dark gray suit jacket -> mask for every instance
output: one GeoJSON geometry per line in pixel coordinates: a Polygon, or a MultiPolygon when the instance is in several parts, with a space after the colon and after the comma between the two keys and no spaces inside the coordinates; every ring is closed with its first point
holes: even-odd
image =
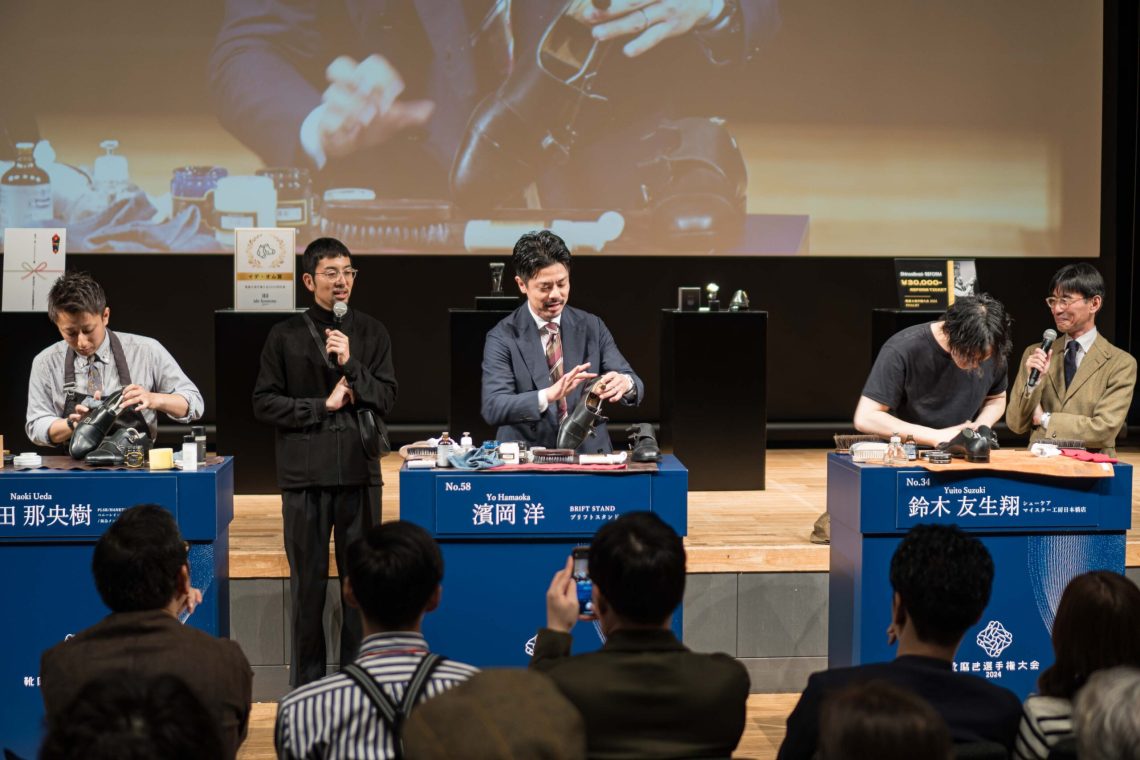
{"type": "Polygon", "coordinates": [[[538,633],[530,667],[548,674],[558,688],[581,712],[586,726],[589,758],[707,758],[731,756],[743,733],[750,682],[746,669],[730,655],[693,653],[668,630],[614,630],[601,650],[570,657],[571,635],[545,628],[538,633]]]}
{"type": "MultiPolygon", "coordinates": [[[[539,414],[538,391],[550,385],[547,363],[538,329],[526,303],[489,331],[485,343],[482,370],[482,415],[487,424],[499,426],[496,437],[501,441],[525,441],[528,445],[555,447],[559,427],[557,404],[552,402],[543,413],[539,414]]],[[[636,406],[644,395],[644,385],[618,349],[610,332],[601,319],[587,312],[566,306],[561,319],[561,331],[565,369],[589,362],[589,372],[596,372],[599,376],[611,371],[631,375],[636,393],[621,403],[636,406]]],[[[611,452],[613,447],[604,424],[578,448],[583,453],[611,452]]],[[[568,396],[567,404],[571,413],[581,398],[587,383],[582,383],[568,396]]]]}
{"type": "Polygon", "coordinates": [[[87,683],[101,676],[113,673],[150,676],[169,674],[182,679],[215,719],[228,758],[233,758],[247,733],[252,693],[252,670],[239,645],[234,641],[214,637],[193,627],[184,625],[161,609],[137,612],[112,613],[101,621],[46,651],[41,657],[41,690],[48,720],[64,710],[87,683]]]}

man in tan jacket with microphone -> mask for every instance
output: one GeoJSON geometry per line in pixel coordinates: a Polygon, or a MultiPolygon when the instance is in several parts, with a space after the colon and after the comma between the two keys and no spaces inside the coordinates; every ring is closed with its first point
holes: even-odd
{"type": "Polygon", "coordinates": [[[1063,266],[1052,278],[1047,303],[1053,315],[1060,338],[1047,353],[1038,345],[1029,346],[1023,355],[1018,376],[1010,388],[1006,417],[1007,426],[1015,433],[1030,433],[1031,441],[1051,442],[1081,440],[1087,449],[1115,456],[1115,441],[1125,424],[1137,378],[1137,361],[1130,354],[1112,345],[1096,331],[1095,318],[1103,304],[1105,288],[1102,276],[1092,265],[1085,262],[1063,266]],[[1039,372],[1039,380],[1031,387],[1028,382],[1033,369],[1039,372]]]}

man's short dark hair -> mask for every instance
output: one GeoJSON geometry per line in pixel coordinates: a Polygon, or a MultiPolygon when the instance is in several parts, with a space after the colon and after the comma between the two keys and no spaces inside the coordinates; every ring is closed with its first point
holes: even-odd
{"type": "Polygon", "coordinates": [[[588,565],[590,578],[617,614],[630,622],[641,624],[656,624],[668,617],[682,601],[685,585],[685,552],[682,540],[673,529],[652,512],[632,512],[604,525],[595,535],[590,545],[588,565]]]}
{"type": "Polygon", "coordinates": [[[187,550],[172,514],[161,506],[153,504],[142,504],[124,510],[95,545],[92,567],[96,587],[104,603],[114,612],[129,612],[162,609],[173,599],[176,593],[180,568],[187,564],[187,550]]]}
{"type": "Polygon", "coordinates": [[[885,681],[874,680],[847,687],[826,697],[821,708],[818,760],[862,760],[869,757],[878,760],[908,760],[913,757],[934,760],[949,760],[953,755],[950,733],[945,721],[924,699],[913,693],[885,681]]]}
{"type": "Polygon", "coordinates": [[[516,274],[525,282],[529,281],[538,271],[554,264],[563,264],[569,271],[571,262],[571,254],[563,239],[548,230],[529,232],[521,236],[514,246],[512,258],[512,263],[516,274]]]}
{"type": "Polygon", "coordinates": [[[91,313],[101,317],[106,307],[106,297],[103,289],[88,272],[66,272],[54,284],[48,293],[48,315],[52,322],[56,322],[60,312],[71,314],[91,313]]]}
{"type": "Polygon", "coordinates": [[[956,645],[969,627],[977,622],[989,601],[994,573],[994,565],[990,554],[981,541],[953,526],[943,525],[918,525],[911,529],[896,550],[891,560],[889,577],[892,588],[899,595],[901,607],[921,640],[945,646],[956,645]]]}
{"type": "Polygon", "coordinates": [[[347,552],[348,575],[354,595],[365,618],[388,630],[408,629],[417,622],[443,578],[443,559],[438,546],[430,534],[420,526],[404,521],[393,521],[374,526],[361,538],[349,545],[347,552]]]}
{"type": "Polygon", "coordinates": [[[1011,321],[1002,304],[987,293],[957,298],[944,314],[942,318],[951,353],[963,358],[981,362],[988,354],[992,356],[997,367],[1003,367],[1012,347],[1011,321]]]}
{"type": "Polygon", "coordinates": [[[148,760],[152,758],[170,758],[174,760],[197,760],[201,758],[220,758],[224,756],[223,745],[215,719],[189,687],[174,675],[162,674],[151,677],[113,670],[85,684],[68,706],[50,720],[46,737],[39,756],[43,760],[148,760]]]}
{"type": "Polygon", "coordinates": [[[1092,265],[1084,262],[1065,265],[1053,275],[1049,285],[1049,294],[1059,293],[1063,295],[1068,294],[1077,294],[1088,299],[1098,296],[1105,297],[1105,285],[1101,273],[1092,265]]]}
{"type": "Polygon", "coordinates": [[[344,257],[350,260],[352,255],[346,245],[337,239],[329,237],[322,237],[314,240],[307,246],[302,255],[302,272],[315,277],[316,269],[322,259],[344,257]]]}

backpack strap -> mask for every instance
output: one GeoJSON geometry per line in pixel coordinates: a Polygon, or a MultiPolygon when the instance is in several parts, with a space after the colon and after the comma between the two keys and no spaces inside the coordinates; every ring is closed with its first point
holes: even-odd
{"type": "Polygon", "coordinates": [[[429,678],[434,671],[445,658],[436,653],[428,653],[423,657],[406,685],[402,702],[398,705],[386,694],[382,691],[372,676],[357,663],[351,663],[341,671],[358,685],[370,699],[392,735],[393,752],[395,760],[402,760],[404,753],[402,730],[404,723],[426,686],[429,678]]]}

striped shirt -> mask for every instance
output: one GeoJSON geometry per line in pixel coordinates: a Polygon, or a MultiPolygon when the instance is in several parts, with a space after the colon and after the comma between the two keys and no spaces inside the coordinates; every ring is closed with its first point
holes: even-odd
{"type": "MultiPolygon", "coordinates": [[[[188,403],[188,413],[185,417],[173,418],[176,422],[188,423],[201,418],[203,411],[203,398],[199,390],[183,371],[168,351],[157,341],[151,338],[116,331],[132,381],[150,392],[182,395],[188,403]]],[[[52,446],[47,432],[55,420],[64,416],[66,398],[63,387],[67,343],[61,340],[40,352],[33,361],[30,377],[25,432],[35,445],[52,446]]],[[[93,356],[101,374],[104,397],[123,387],[113,356],[109,336],[105,337],[93,356]]],[[[89,359],[77,355],[74,363],[76,387],[82,389],[87,387],[89,359]]],[[[147,409],[141,412],[148,425],[151,439],[157,434],[157,416],[155,410],[147,409]]],[[[87,394],[79,392],[80,399],[87,394]]]]}
{"type": "MultiPolygon", "coordinates": [[[[345,674],[337,673],[299,688],[287,695],[279,704],[275,734],[275,745],[279,758],[306,760],[325,758],[380,760],[393,757],[392,741],[387,727],[377,710],[363,690],[345,674]]],[[[382,691],[398,704],[402,701],[405,687],[420,662],[429,651],[425,640],[419,632],[376,633],[364,639],[356,662],[374,678],[382,691]]],[[[437,667],[427,681],[419,701],[423,702],[465,681],[479,671],[475,667],[445,659],[437,667]]]]}
{"type": "Polygon", "coordinates": [[[1072,706],[1070,701],[1062,698],[1033,695],[1028,698],[1024,704],[1024,712],[1015,744],[1014,757],[1018,760],[1045,760],[1054,746],[1063,739],[1073,736],[1072,722],[1071,718],[1072,706]]]}

